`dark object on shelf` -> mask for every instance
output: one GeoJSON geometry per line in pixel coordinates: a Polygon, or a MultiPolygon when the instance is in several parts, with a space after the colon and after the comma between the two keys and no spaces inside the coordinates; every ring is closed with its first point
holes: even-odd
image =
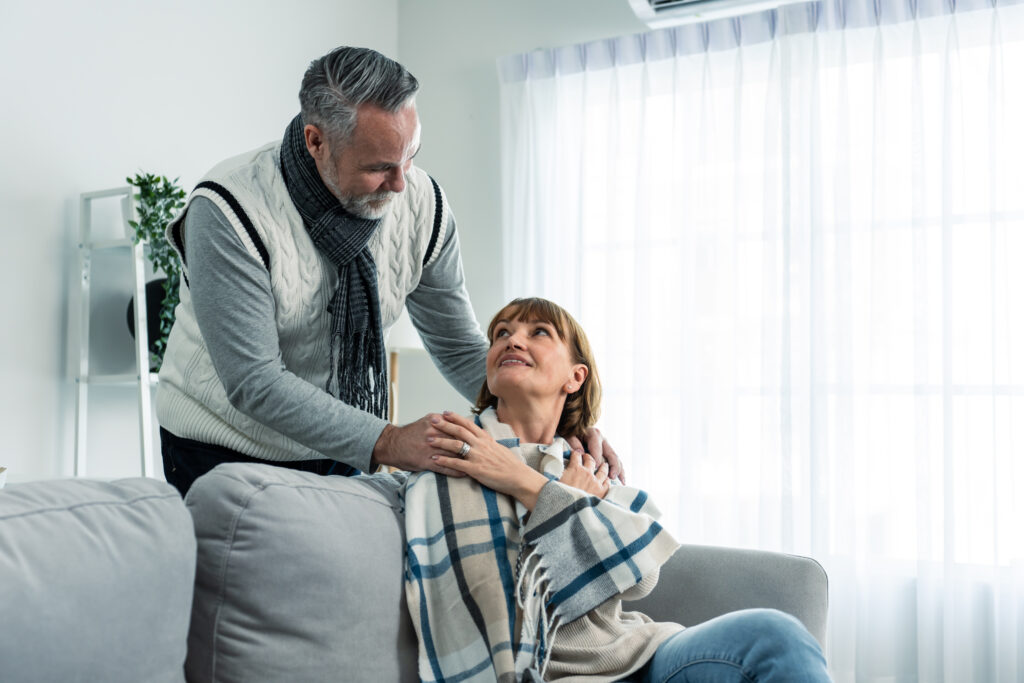
{"type": "MultiPolygon", "coordinates": [[[[160,323],[160,312],[165,294],[164,285],[166,278],[159,278],[146,283],[146,298],[148,347],[151,354],[158,354],[157,343],[161,336],[160,323]]],[[[127,311],[127,325],[133,341],[135,337],[135,326],[134,295],[129,300],[127,311]]]]}

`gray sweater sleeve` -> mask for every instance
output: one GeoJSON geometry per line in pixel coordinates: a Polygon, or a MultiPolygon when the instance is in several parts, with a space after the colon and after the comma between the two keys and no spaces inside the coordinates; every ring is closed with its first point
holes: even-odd
{"type": "Polygon", "coordinates": [[[188,280],[197,322],[216,371],[231,404],[240,412],[311,449],[364,471],[369,471],[372,449],[388,422],[346,404],[289,371],[282,361],[275,319],[275,302],[272,294],[269,274],[263,264],[251,256],[222,212],[208,199],[198,197],[192,200],[185,221],[185,254],[188,267],[188,280]]]}
{"type": "Polygon", "coordinates": [[[435,261],[424,268],[419,285],[405,300],[409,314],[436,366],[448,382],[465,398],[474,402],[486,377],[485,362],[489,343],[479,327],[467,292],[454,216],[450,217],[441,251],[435,261]]]}

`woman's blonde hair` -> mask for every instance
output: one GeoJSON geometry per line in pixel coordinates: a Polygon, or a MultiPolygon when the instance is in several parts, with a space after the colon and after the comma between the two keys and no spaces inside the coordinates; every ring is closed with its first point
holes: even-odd
{"type": "MultiPolygon", "coordinates": [[[[601,388],[597,368],[589,342],[581,326],[566,310],[551,301],[540,298],[522,298],[511,301],[492,318],[487,331],[488,340],[493,344],[495,327],[502,320],[514,321],[543,322],[551,325],[569,350],[571,363],[585,365],[588,369],[587,377],[578,389],[567,396],[557,428],[558,435],[567,438],[576,437],[583,440],[587,428],[593,426],[599,417],[601,396],[601,388]]],[[[490,407],[497,407],[498,398],[491,393],[485,379],[472,412],[478,414],[490,407]]]]}

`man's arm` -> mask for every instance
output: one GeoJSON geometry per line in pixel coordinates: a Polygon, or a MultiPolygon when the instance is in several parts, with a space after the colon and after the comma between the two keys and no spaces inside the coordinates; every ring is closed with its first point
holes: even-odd
{"type": "Polygon", "coordinates": [[[455,220],[450,214],[441,250],[436,260],[424,268],[419,285],[405,300],[412,322],[419,332],[430,355],[446,380],[463,396],[473,403],[486,377],[485,362],[489,345],[476,320],[465,284],[455,220]]]}
{"type": "Polygon", "coordinates": [[[222,212],[209,200],[199,197],[192,200],[185,222],[185,247],[192,301],[198,325],[230,402],[240,412],[307,447],[364,471],[370,471],[373,448],[388,422],[346,404],[289,371],[282,362],[275,317],[275,306],[269,274],[263,264],[251,256],[222,212]]]}

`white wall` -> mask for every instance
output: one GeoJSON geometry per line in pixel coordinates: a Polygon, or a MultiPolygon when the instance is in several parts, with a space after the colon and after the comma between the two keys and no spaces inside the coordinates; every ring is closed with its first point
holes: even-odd
{"type": "Polygon", "coordinates": [[[399,56],[422,84],[417,100],[423,128],[422,149],[416,161],[444,186],[458,221],[468,285],[478,317],[485,324],[504,302],[501,272],[501,189],[499,147],[499,88],[496,63],[499,56],[646,31],[625,0],[520,0],[504,3],[469,0],[399,0],[399,56]]]}
{"type": "MultiPolygon", "coordinates": [[[[423,128],[422,147],[416,164],[427,170],[444,187],[457,218],[468,287],[482,327],[505,302],[502,285],[501,220],[501,188],[499,148],[499,88],[496,63],[499,56],[645,31],[646,27],[635,17],[626,0],[520,0],[504,3],[476,0],[399,0],[399,58],[422,83],[417,102],[423,128]]],[[[402,363],[401,386],[416,385],[400,392],[399,414],[402,422],[442,408],[464,411],[467,403],[443,383],[439,375],[424,359],[413,357],[402,363]]]]}
{"type": "MultiPolygon", "coordinates": [[[[10,482],[71,474],[77,313],[72,295],[77,285],[78,193],[123,185],[125,177],[140,170],[179,177],[187,189],[215,162],[280,136],[298,107],[297,90],[307,62],[340,44],[366,45],[393,55],[397,53],[397,0],[304,0],[295,4],[269,0],[146,2],[135,0],[98,0],[94,2],[5,0],[0,8],[0,218],[5,246],[0,251],[0,286],[3,330],[0,345],[0,464],[10,467],[10,482]]],[[[131,391],[107,389],[97,393],[108,414],[94,429],[90,473],[101,477],[136,474],[137,428],[131,391]]],[[[113,348],[126,348],[127,333],[120,319],[103,342],[113,348]]],[[[118,319],[128,301],[97,301],[118,319]]]]}

